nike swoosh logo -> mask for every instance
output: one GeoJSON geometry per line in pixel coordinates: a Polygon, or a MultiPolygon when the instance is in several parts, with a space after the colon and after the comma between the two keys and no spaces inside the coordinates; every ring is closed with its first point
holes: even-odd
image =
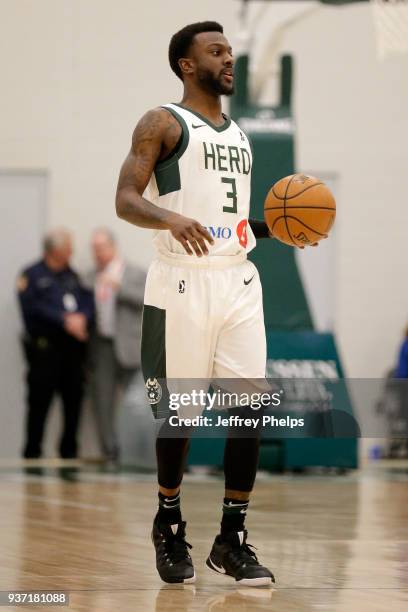
{"type": "Polygon", "coordinates": [[[248,281],[244,279],[244,285],[249,285],[253,279],[255,275],[255,273],[248,281]]]}
{"type": "Polygon", "coordinates": [[[223,567],[219,567],[215,564],[212,561],[210,557],[209,559],[210,563],[217,572],[224,574],[226,573],[226,571],[223,567]]]}
{"type": "Polygon", "coordinates": [[[205,124],[196,125],[192,124],[192,128],[195,129],[197,129],[201,127],[205,127],[205,124]]]}
{"type": "MultiPolygon", "coordinates": [[[[228,507],[238,507],[236,508],[242,507],[242,504],[234,504],[230,502],[229,501],[228,507]]],[[[247,510],[246,508],[240,510],[239,513],[244,514],[246,514],[247,510]]]]}

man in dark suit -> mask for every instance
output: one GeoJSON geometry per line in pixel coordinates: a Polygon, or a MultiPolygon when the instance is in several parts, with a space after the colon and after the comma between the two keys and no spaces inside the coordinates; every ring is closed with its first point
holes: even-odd
{"type": "Polygon", "coordinates": [[[145,275],[143,271],[123,260],[119,253],[114,236],[108,229],[98,229],[92,234],[91,247],[95,263],[95,269],[87,273],[84,278],[85,286],[93,289],[96,308],[96,320],[95,329],[91,342],[90,358],[91,368],[91,394],[101,447],[106,461],[117,462],[119,458],[119,445],[116,431],[115,416],[118,392],[124,390],[140,366],[141,323],[145,280],[145,275]]]}

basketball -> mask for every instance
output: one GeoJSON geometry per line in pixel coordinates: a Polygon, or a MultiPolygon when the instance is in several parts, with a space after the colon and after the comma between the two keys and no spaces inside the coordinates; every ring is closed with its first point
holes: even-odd
{"type": "Polygon", "coordinates": [[[281,179],[273,185],[266,197],[264,207],[265,220],[273,237],[290,246],[306,246],[317,242],[327,237],[335,219],[336,205],[334,197],[327,185],[317,178],[302,174],[295,174],[281,179]]]}

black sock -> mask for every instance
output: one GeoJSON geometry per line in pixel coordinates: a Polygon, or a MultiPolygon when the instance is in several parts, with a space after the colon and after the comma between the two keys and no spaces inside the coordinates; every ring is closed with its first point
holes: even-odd
{"type": "Polygon", "coordinates": [[[247,508],[248,508],[249,500],[243,500],[227,498],[224,498],[223,503],[223,512],[221,524],[221,537],[231,532],[243,531],[247,508]]]}
{"type": "Polygon", "coordinates": [[[174,495],[164,495],[159,491],[158,495],[159,499],[159,505],[158,512],[156,518],[159,523],[172,524],[180,523],[182,519],[181,515],[180,504],[180,492],[174,495]]]}

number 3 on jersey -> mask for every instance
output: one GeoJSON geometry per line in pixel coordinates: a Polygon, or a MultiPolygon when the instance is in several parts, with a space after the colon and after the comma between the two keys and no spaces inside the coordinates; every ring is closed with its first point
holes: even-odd
{"type": "Polygon", "coordinates": [[[229,205],[223,205],[223,212],[233,213],[237,213],[237,199],[236,180],[235,178],[221,177],[221,182],[229,184],[231,186],[231,190],[227,191],[226,196],[232,200],[232,203],[229,205]]]}
{"type": "MultiPolygon", "coordinates": [[[[227,191],[226,196],[232,200],[232,205],[223,205],[223,212],[234,213],[238,213],[237,206],[237,197],[236,182],[235,178],[221,177],[222,183],[226,183],[231,186],[231,190],[227,191]]],[[[248,243],[247,226],[248,224],[247,219],[242,219],[238,224],[236,230],[237,235],[239,240],[239,244],[244,248],[246,248],[248,243]]]]}

